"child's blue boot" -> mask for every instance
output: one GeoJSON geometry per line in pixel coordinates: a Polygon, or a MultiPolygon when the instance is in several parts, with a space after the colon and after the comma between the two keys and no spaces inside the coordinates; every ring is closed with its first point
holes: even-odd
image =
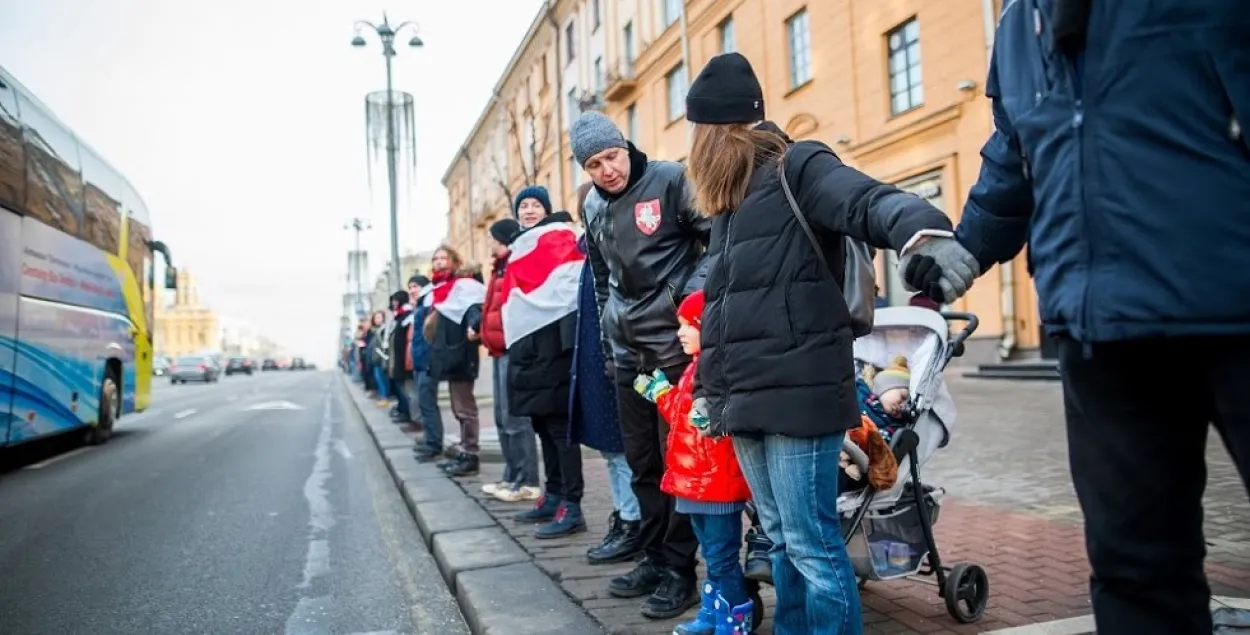
{"type": "Polygon", "coordinates": [[[727,603],[721,598],[718,586],[709,580],[704,580],[701,586],[701,603],[700,608],[693,620],[677,625],[673,631],[673,635],[715,635],[718,623],[727,612],[727,603]]]}
{"type": "Polygon", "coordinates": [[[718,623],[714,635],[745,635],[754,632],[754,620],[755,604],[753,600],[748,600],[741,605],[730,607],[723,597],[719,597],[718,602],[724,606],[718,616],[718,623]]]}

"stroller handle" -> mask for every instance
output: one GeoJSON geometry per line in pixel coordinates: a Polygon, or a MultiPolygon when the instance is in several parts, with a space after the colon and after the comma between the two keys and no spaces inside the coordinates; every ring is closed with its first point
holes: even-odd
{"type": "Polygon", "coordinates": [[[962,356],[965,348],[964,343],[977,329],[979,325],[979,320],[975,314],[964,312],[941,312],[942,317],[948,322],[965,322],[964,327],[954,336],[949,340],[945,356],[945,362],[949,362],[952,358],[962,356]]]}

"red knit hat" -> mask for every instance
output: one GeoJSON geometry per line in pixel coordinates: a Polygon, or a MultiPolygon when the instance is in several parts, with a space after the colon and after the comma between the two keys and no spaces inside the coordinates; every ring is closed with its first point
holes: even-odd
{"type": "Polygon", "coordinates": [[[680,304],[677,313],[678,317],[697,328],[701,328],[701,322],[705,304],[705,294],[701,289],[687,296],[680,304]]]}

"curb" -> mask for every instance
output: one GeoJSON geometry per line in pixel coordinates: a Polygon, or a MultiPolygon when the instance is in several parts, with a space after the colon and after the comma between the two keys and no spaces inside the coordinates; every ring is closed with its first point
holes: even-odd
{"type": "MultiPolygon", "coordinates": [[[[983,635],[1095,635],[1095,625],[1093,616],[1082,616],[1047,622],[996,630],[984,633],[983,635]]],[[[1217,596],[1213,596],[1211,600],[1211,610],[1223,607],[1246,610],[1250,610],[1250,599],[1217,596]]]]}
{"type": "Polygon", "coordinates": [[[415,521],[427,549],[431,552],[473,635],[602,635],[605,631],[545,573],[533,561],[532,557],[461,487],[433,465],[418,463],[411,453],[411,440],[379,413],[362,407],[355,386],[340,373],[342,381],[415,521]]]}

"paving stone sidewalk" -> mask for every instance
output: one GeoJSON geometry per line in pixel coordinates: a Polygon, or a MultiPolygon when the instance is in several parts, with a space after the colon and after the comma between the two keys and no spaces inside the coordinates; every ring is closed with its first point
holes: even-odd
{"type": "MultiPolygon", "coordinates": [[[[1086,589],[1088,573],[1079,512],[1069,477],[1058,384],[976,380],[950,374],[947,381],[960,411],[950,444],[923,468],[924,480],[947,491],[936,533],[944,563],[974,562],[988,569],[991,601],[985,617],[977,624],[961,625],[950,618],[931,579],[869,584],[862,593],[867,635],[978,633],[1088,614],[1090,610],[1086,589]]],[[[667,634],[679,620],[655,622],[639,614],[640,599],[620,600],[606,594],[607,580],[630,569],[630,564],[593,567],[585,563],[585,551],[601,539],[611,507],[605,464],[600,458],[588,458],[583,466],[587,485],[584,505],[591,531],[568,539],[541,542],[531,537],[532,527],[514,523],[510,518],[525,506],[503,503],[480,494],[480,485],[499,478],[501,465],[485,465],[482,474],[459,483],[561,588],[612,634],[667,634]]],[[[1208,572],[1215,594],[1250,598],[1250,549],[1247,545],[1250,505],[1239,477],[1219,442],[1213,439],[1208,455],[1209,483],[1205,502],[1209,548],[1208,572]]],[[[493,419],[483,409],[482,429],[493,428],[493,419]]],[[[757,632],[772,635],[771,618],[757,632]]],[[[765,601],[771,606],[772,597],[766,589],[765,601]]]]}

